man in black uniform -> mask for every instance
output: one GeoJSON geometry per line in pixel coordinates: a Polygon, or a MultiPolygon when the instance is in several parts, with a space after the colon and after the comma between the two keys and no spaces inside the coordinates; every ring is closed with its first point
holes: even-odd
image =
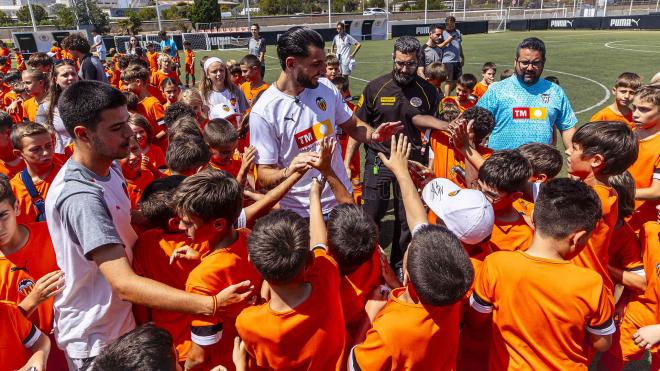
{"type": "MultiPolygon", "coordinates": [[[[420,42],[414,37],[404,36],[395,41],[393,59],[393,71],[375,79],[368,83],[357,105],[356,117],[376,128],[383,123],[398,121],[403,122],[403,131],[412,145],[410,159],[426,164],[428,159],[428,151],[422,151],[421,126],[413,125],[413,117],[422,115],[436,116],[440,100],[434,87],[417,75],[420,49],[420,42]]],[[[396,268],[400,268],[403,256],[411,237],[399,188],[394,176],[382,163],[376,154],[381,152],[389,156],[390,148],[390,140],[383,142],[370,142],[366,144],[366,159],[364,173],[363,208],[378,224],[386,213],[390,195],[390,186],[393,186],[395,198],[395,212],[394,233],[390,263],[396,268]]]]}

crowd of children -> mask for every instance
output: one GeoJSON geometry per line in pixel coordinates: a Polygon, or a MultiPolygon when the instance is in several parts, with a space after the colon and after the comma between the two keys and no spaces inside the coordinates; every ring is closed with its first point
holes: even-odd
{"type": "MultiPolygon", "coordinates": [[[[224,61],[216,57],[197,58],[187,41],[183,69],[166,53],[158,53],[152,43],[124,55],[113,49],[104,64],[109,83],[121,91],[128,111],[128,156],[117,161],[130,205],[130,223],[137,236],[132,252],[132,268],[138,275],[190,293],[214,296],[214,314],[191,314],[134,304],[132,310],[138,327],[120,336],[86,364],[92,370],[246,370],[250,369],[321,370],[585,369],[596,361],[602,369],[616,370],[650,352],[654,371],[660,366],[660,84],[645,85],[637,73],[621,73],[612,89],[615,100],[578,129],[564,157],[554,146],[532,142],[514,150],[493,151],[486,145],[495,124],[492,113],[474,105],[495,81],[497,66],[492,62],[483,63],[481,80],[469,73],[458,77],[456,95],[442,98],[439,116],[450,127],[420,133],[431,157],[428,165],[409,160],[409,137],[392,136],[390,155],[378,158],[397,178],[412,239],[403,259],[403,276],[398,276],[388,263],[377,224],[361,209],[360,153],[343,160],[354,190],[346,189],[331,166],[332,154],[358,145],[346,132],[322,139],[306,166],[291,169],[288,177],[268,190],[261,186],[255,164],[257,154],[249,139],[250,109],[270,85],[264,81],[259,57],[248,54],[238,61],[224,61]],[[312,168],[319,170],[309,193],[309,219],[279,207],[278,202],[312,168]],[[214,294],[247,280],[255,287],[253,298],[218,309],[214,294]],[[321,209],[321,194],[326,181],[340,205],[324,216],[321,209]],[[195,68],[203,71],[197,90],[195,68]],[[566,162],[568,177],[558,175],[566,162]]],[[[3,85],[0,94],[0,353],[0,370],[63,370],[74,367],[55,343],[53,305],[67,282],[49,232],[45,200],[54,181],[87,131],[65,128],[58,107],[63,91],[76,88],[78,63],[56,44],[49,53],[34,53],[26,62],[16,49],[14,70],[8,50],[0,58],[3,85]]],[[[339,58],[328,54],[325,74],[351,109],[349,79],[340,73],[339,58]]],[[[447,74],[441,62],[427,65],[422,72],[441,97],[447,74]]],[[[103,141],[87,145],[110,151],[103,141]]],[[[499,78],[514,78],[508,69],[499,78]]]]}

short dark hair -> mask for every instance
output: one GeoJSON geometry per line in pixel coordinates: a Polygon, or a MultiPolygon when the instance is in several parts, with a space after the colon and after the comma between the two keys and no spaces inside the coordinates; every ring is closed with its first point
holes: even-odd
{"type": "Polygon", "coordinates": [[[135,64],[129,64],[129,65],[122,74],[122,80],[128,83],[136,80],[140,80],[144,81],[148,83],[150,79],[151,73],[148,67],[143,66],[135,64]]]}
{"type": "Polygon", "coordinates": [[[352,273],[361,265],[369,260],[373,254],[378,240],[378,228],[372,218],[360,207],[356,205],[346,204],[340,204],[330,212],[328,220],[328,246],[330,254],[334,257],[338,264],[341,275],[346,275],[352,273]]]}
{"type": "Polygon", "coordinates": [[[242,209],[243,195],[243,188],[233,176],[224,171],[212,169],[207,169],[203,171],[188,177],[180,184],[175,193],[174,198],[177,212],[200,218],[206,223],[219,218],[225,219],[231,225],[236,221],[242,209]]]}
{"type": "Polygon", "coordinates": [[[182,45],[185,46],[191,46],[191,42],[188,40],[184,41],[183,41],[182,45]]]}
{"type": "Polygon", "coordinates": [[[10,115],[6,112],[2,110],[0,110],[0,131],[4,132],[4,131],[12,129],[14,125],[13,121],[10,115]]]}
{"type": "Polygon", "coordinates": [[[175,371],[177,362],[173,348],[173,339],[169,332],[152,324],[146,324],[136,328],[120,337],[114,342],[101,351],[94,361],[91,371],[111,371],[115,370],[140,371],[175,371]]]}
{"type": "Polygon", "coordinates": [[[198,138],[203,141],[203,137],[198,123],[194,117],[187,116],[183,116],[174,121],[168,129],[167,129],[169,141],[173,141],[176,138],[180,136],[193,136],[198,138]]]}
{"type": "Polygon", "coordinates": [[[337,87],[339,91],[343,93],[347,91],[349,88],[349,80],[347,77],[343,76],[336,76],[332,81],[333,84],[337,87]]]}
{"type": "Polygon", "coordinates": [[[259,31],[260,27],[259,24],[255,23],[254,23],[251,25],[258,29],[259,31]]]}
{"type": "Polygon", "coordinates": [[[475,75],[467,73],[461,75],[456,83],[473,90],[477,83],[477,79],[475,75]]]}
{"type": "Polygon", "coordinates": [[[204,128],[203,133],[204,139],[211,149],[230,144],[237,141],[239,136],[238,132],[230,122],[225,119],[213,119],[208,122],[204,128]]]}
{"type": "Polygon", "coordinates": [[[119,90],[106,83],[90,80],[83,80],[75,83],[63,91],[58,101],[58,109],[64,125],[71,136],[75,138],[74,129],[76,126],[81,125],[91,130],[95,130],[101,115],[104,110],[116,108],[126,105],[126,98],[119,90]]]}
{"type": "Polygon", "coordinates": [[[172,127],[175,121],[182,117],[189,117],[194,119],[196,116],[196,114],[192,107],[182,102],[174,102],[168,106],[165,110],[163,120],[164,123],[168,129],[172,127]]]}
{"type": "Polygon", "coordinates": [[[277,43],[277,52],[281,67],[284,71],[286,68],[286,59],[289,57],[300,57],[304,58],[309,56],[309,48],[314,47],[324,49],[325,43],[321,35],[316,31],[308,27],[300,26],[296,26],[291,28],[281,35],[277,43]]]}
{"type": "Polygon", "coordinates": [[[524,156],[530,162],[533,171],[533,175],[545,174],[548,179],[556,177],[562,169],[563,163],[563,157],[560,151],[554,146],[542,143],[529,143],[517,148],[518,152],[524,156]]]}
{"type": "Polygon", "coordinates": [[[265,280],[269,282],[283,284],[291,281],[301,274],[310,256],[310,250],[309,222],[293,211],[287,210],[280,210],[260,218],[256,222],[252,232],[248,238],[248,251],[250,260],[265,280]]]}
{"type": "Polygon", "coordinates": [[[182,135],[175,138],[169,143],[166,153],[166,162],[169,169],[175,172],[182,173],[189,172],[202,166],[208,163],[211,156],[210,151],[208,146],[201,137],[190,135],[182,135]]]}
{"type": "Polygon", "coordinates": [[[52,66],[53,64],[53,60],[47,53],[39,52],[38,52],[31,55],[26,63],[29,67],[34,68],[38,68],[44,66],[52,66]]]}
{"type": "Polygon", "coordinates": [[[159,228],[166,230],[168,226],[169,219],[176,215],[174,206],[172,202],[173,197],[177,188],[185,178],[185,176],[179,175],[173,175],[158,179],[153,181],[145,187],[141,196],[139,203],[141,213],[152,227],[159,228]]]}
{"type": "Polygon", "coordinates": [[[436,306],[445,306],[455,303],[465,296],[474,279],[474,270],[468,255],[457,237],[444,226],[429,224],[419,228],[413,236],[408,248],[406,269],[412,284],[422,304],[436,306]]]}
{"type": "Polygon", "coordinates": [[[61,44],[63,49],[80,52],[84,54],[88,54],[91,47],[86,37],[79,33],[72,33],[63,39],[61,44]]]}
{"type": "Polygon", "coordinates": [[[535,203],[533,217],[536,233],[558,240],[566,238],[570,234],[581,230],[591,233],[602,216],[601,203],[595,191],[583,182],[566,178],[557,178],[547,181],[541,188],[535,203]]]}
{"type": "Polygon", "coordinates": [[[611,187],[616,191],[618,198],[618,219],[620,220],[628,217],[632,215],[635,208],[635,182],[632,176],[627,170],[622,173],[613,175],[609,177],[608,182],[611,187]]]}
{"type": "Polygon", "coordinates": [[[445,19],[445,23],[450,22],[456,22],[456,18],[453,16],[447,16],[445,19]]]}
{"type": "Polygon", "coordinates": [[[490,135],[495,125],[495,121],[494,117],[490,111],[484,108],[475,106],[468,109],[463,113],[463,117],[469,122],[470,120],[474,120],[473,125],[473,129],[475,137],[474,139],[477,144],[482,142],[486,138],[490,135]]]}
{"type": "Polygon", "coordinates": [[[541,53],[542,59],[544,62],[546,59],[546,48],[544,42],[540,39],[535,37],[531,37],[523,40],[519,43],[516,49],[516,59],[519,57],[521,49],[528,49],[537,51],[541,53]]]}
{"type": "Polygon", "coordinates": [[[336,26],[340,26],[345,29],[346,26],[344,22],[342,21],[338,21],[340,22],[337,22],[336,26]]]}
{"type": "Polygon", "coordinates": [[[10,184],[9,178],[4,174],[0,174],[0,202],[7,200],[12,207],[16,201],[16,197],[10,184]]]}
{"type": "Polygon", "coordinates": [[[599,154],[604,157],[604,166],[600,174],[607,175],[619,174],[627,169],[636,161],[638,154],[638,143],[635,134],[627,125],[622,122],[614,121],[596,121],[587,123],[579,128],[577,130],[572,138],[572,142],[579,145],[582,149],[583,155],[592,156],[599,154]]]}
{"type": "Polygon", "coordinates": [[[131,57],[128,62],[128,66],[127,68],[131,66],[140,66],[146,68],[148,71],[150,67],[149,62],[135,55],[132,59],[131,57]]]}
{"type": "Polygon", "coordinates": [[[43,125],[38,124],[33,122],[23,122],[14,126],[10,135],[10,139],[12,143],[13,148],[18,150],[22,150],[23,146],[22,139],[26,137],[31,137],[39,135],[46,134],[51,135],[47,128],[43,125]]]}
{"type": "Polygon", "coordinates": [[[7,85],[11,85],[17,81],[21,81],[22,77],[22,73],[17,70],[11,70],[7,72],[8,73],[4,76],[3,80],[7,85]]]}
{"type": "Polygon", "coordinates": [[[247,54],[240,60],[239,65],[244,65],[248,67],[259,67],[261,66],[261,62],[260,62],[258,57],[252,54],[247,54]]]}
{"type": "Polygon", "coordinates": [[[124,91],[121,93],[125,96],[127,108],[129,111],[136,112],[138,108],[139,104],[139,98],[136,94],[131,91],[124,91]]]}
{"type": "Polygon", "coordinates": [[[532,166],[526,158],[516,150],[504,150],[494,152],[483,164],[479,170],[478,179],[487,185],[501,191],[511,193],[521,191],[532,175],[532,166]]]}
{"type": "Polygon", "coordinates": [[[496,64],[493,62],[487,62],[483,64],[482,69],[482,73],[486,73],[488,70],[493,69],[496,73],[497,67],[496,69],[496,64]]]}
{"type": "Polygon", "coordinates": [[[394,52],[399,52],[407,55],[412,54],[416,55],[418,61],[420,59],[419,56],[421,49],[421,45],[419,41],[416,37],[410,36],[401,36],[395,41],[394,46],[394,52]]]}
{"type": "Polygon", "coordinates": [[[443,29],[441,25],[439,24],[434,24],[429,27],[429,33],[433,33],[434,31],[438,29],[442,30],[443,29]]]}
{"type": "Polygon", "coordinates": [[[514,72],[514,70],[512,69],[506,69],[502,71],[500,75],[500,80],[503,80],[512,76],[513,76],[514,72]]]}

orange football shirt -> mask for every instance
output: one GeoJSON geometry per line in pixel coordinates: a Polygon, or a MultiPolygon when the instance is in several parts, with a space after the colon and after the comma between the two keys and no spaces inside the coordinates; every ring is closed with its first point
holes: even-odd
{"type": "Polygon", "coordinates": [[[533,235],[533,230],[527,223],[522,215],[519,215],[518,219],[512,223],[506,223],[495,218],[493,229],[491,236],[490,241],[494,250],[499,251],[499,250],[514,251],[519,250],[524,251],[528,248],[532,241],[533,235]]]}
{"type": "Polygon", "coordinates": [[[26,119],[31,122],[35,122],[39,104],[36,101],[36,97],[32,97],[22,102],[23,114],[23,119],[26,119]]]}
{"type": "Polygon", "coordinates": [[[380,256],[378,248],[374,248],[371,258],[358,267],[355,271],[345,276],[341,276],[340,291],[343,312],[347,327],[351,335],[354,336],[355,325],[366,315],[364,308],[369,294],[382,283],[380,256]]]}
{"type": "Polygon", "coordinates": [[[260,92],[265,91],[270,85],[264,82],[257,87],[252,87],[250,82],[246,81],[240,85],[240,88],[248,102],[252,107],[254,99],[258,96],[260,92]]]}
{"type": "Polygon", "coordinates": [[[477,101],[476,99],[469,99],[465,102],[461,104],[456,96],[447,96],[449,97],[444,97],[441,102],[444,103],[448,103],[453,104],[462,112],[476,105],[477,101]]]}
{"type": "Polygon", "coordinates": [[[131,203],[131,208],[135,210],[139,209],[139,202],[141,197],[144,190],[154,179],[154,175],[149,171],[145,170],[141,170],[138,177],[135,179],[126,179],[128,192],[131,203]]]}
{"type": "Polygon", "coordinates": [[[177,71],[171,71],[168,73],[166,73],[160,70],[158,70],[152,73],[152,85],[159,89],[161,88],[161,84],[165,79],[169,78],[172,79],[178,86],[180,83],[179,78],[176,72],[177,71]]]}
{"type": "MultiPolygon", "coordinates": [[[[21,224],[37,222],[38,213],[32,198],[28,192],[26,187],[21,178],[21,174],[17,173],[9,182],[19,204],[20,215],[17,215],[17,222],[21,224]]],[[[52,182],[59,171],[61,165],[58,160],[53,160],[53,168],[45,178],[38,182],[33,182],[34,185],[41,198],[45,201],[49,189],[52,182]]]]}
{"type": "MultiPolygon", "coordinates": [[[[628,170],[634,179],[636,188],[647,188],[651,186],[654,178],[660,177],[660,132],[638,141],[639,149],[637,160],[628,170]]],[[[635,200],[635,210],[629,222],[635,231],[639,231],[640,227],[645,223],[649,221],[655,221],[657,218],[656,206],[659,204],[660,200],[635,200]]]]}
{"type": "Polygon", "coordinates": [[[641,246],[638,236],[629,224],[624,222],[620,227],[614,229],[610,243],[609,252],[609,265],[624,270],[630,270],[643,269],[642,253],[641,246]]]}
{"type": "MultiPolygon", "coordinates": [[[[467,187],[463,179],[455,169],[457,167],[465,171],[465,159],[461,152],[454,149],[449,142],[449,136],[444,132],[437,130],[433,130],[430,136],[429,144],[434,153],[433,164],[432,166],[435,177],[446,178],[463,188],[467,187]]],[[[493,153],[492,149],[480,147],[476,150],[485,160],[493,153]]]]}
{"type": "Polygon", "coordinates": [[[614,112],[609,106],[607,106],[593,115],[590,119],[590,122],[597,121],[618,121],[623,122],[632,129],[636,128],[635,127],[632,117],[632,110],[625,116],[614,112]]]}
{"type": "Polygon", "coordinates": [[[486,85],[481,82],[478,82],[472,92],[472,95],[479,99],[483,96],[488,89],[490,85],[486,85]]]}
{"type": "Polygon", "coordinates": [[[138,103],[137,112],[146,118],[150,125],[152,129],[152,133],[155,135],[166,129],[163,122],[164,114],[164,110],[162,105],[158,99],[152,96],[147,96],[138,103]]]}
{"type": "Polygon", "coordinates": [[[21,312],[14,303],[7,301],[0,301],[0,327],[1,331],[0,342],[0,359],[2,363],[3,370],[17,370],[22,368],[31,357],[31,353],[28,348],[34,344],[42,334],[31,322],[24,318],[21,312]]]}

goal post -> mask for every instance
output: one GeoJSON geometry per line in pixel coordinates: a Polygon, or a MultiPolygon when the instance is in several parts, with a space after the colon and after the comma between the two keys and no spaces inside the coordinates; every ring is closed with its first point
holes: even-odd
{"type": "Polygon", "coordinates": [[[192,50],[211,50],[211,47],[209,39],[208,34],[204,32],[198,33],[183,33],[182,38],[183,42],[190,42],[192,50]]]}

